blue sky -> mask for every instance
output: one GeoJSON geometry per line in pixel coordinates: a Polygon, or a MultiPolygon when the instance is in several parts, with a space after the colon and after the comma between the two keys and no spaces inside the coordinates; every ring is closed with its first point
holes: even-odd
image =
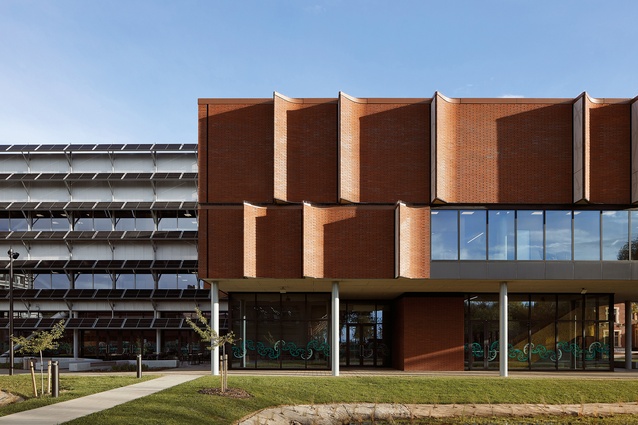
{"type": "Polygon", "coordinates": [[[337,97],[339,90],[356,97],[431,97],[436,90],[450,97],[574,97],[586,90],[592,97],[635,97],[638,93],[638,2],[634,0],[500,0],[442,1],[307,0],[174,0],[0,0],[0,144],[32,143],[196,143],[197,139],[197,99],[212,97],[271,97],[274,90],[291,97],[337,97]]]}

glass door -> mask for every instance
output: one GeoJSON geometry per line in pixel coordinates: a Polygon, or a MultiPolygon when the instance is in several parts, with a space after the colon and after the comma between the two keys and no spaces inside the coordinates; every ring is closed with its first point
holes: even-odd
{"type": "Polygon", "coordinates": [[[362,367],[389,367],[391,362],[390,355],[390,344],[389,305],[371,302],[351,302],[347,301],[341,305],[340,320],[341,324],[340,339],[340,362],[341,366],[362,367]]]}
{"type": "Polygon", "coordinates": [[[492,321],[473,321],[471,324],[471,332],[472,340],[468,346],[466,355],[469,355],[469,369],[475,370],[479,369],[492,370],[499,368],[499,330],[498,322],[492,321]]]}

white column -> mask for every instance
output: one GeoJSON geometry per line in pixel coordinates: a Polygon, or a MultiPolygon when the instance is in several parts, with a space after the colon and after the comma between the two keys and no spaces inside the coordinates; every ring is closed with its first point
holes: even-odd
{"type": "MultiPolygon", "coordinates": [[[[219,336],[219,324],[219,293],[218,282],[214,281],[211,285],[211,314],[212,328],[219,336]]],[[[211,371],[212,375],[220,375],[219,364],[219,347],[215,347],[212,351],[211,356],[211,371]]]]}
{"type": "Polygon", "coordinates": [[[331,315],[332,313],[331,328],[331,343],[332,375],[335,376],[339,376],[339,365],[340,361],[339,356],[339,341],[340,337],[339,314],[339,282],[332,282],[332,308],[331,315]]]}
{"type": "MultiPolygon", "coordinates": [[[[159,353],[161,353],[162,349],[161,333],[161,329],[156,329],[156,347],[157,359],[159,359],[159,353]]],[[[155,311],[155,317],[159,319],[161,315],[159,311],[155,311]]]]}
{"type": "Polygon", "coordinates": [[[504,377],[508,377],[508,305],[507,282],[500,282],[499,303],[499,366],[500,376],[504,377]]]}
{"type": "MultiPolygon", "coordinates": [[[[633,343],[632,310],[632,301],[625,301],[625,368],[628,372],[632,370],[632,347],[633,343]]],[[[613,333],[612,336],[612,347],[613,345],[613,333]]],[[[614,321],[619,320],[616,317],[614,321]]]]}

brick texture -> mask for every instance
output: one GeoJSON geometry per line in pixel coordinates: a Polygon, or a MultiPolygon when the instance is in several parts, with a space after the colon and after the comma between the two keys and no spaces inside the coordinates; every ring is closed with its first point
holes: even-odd
{"type": "Polygon", "coordinates": [[[595,203],[620,204],[629,204],[631,193],[631,146],[629,142],[631,129],[630,104],[591,104],[588,110],[588,123],[590,158],[589,176],[590,202],[595,203]]]}
{"type": "Polygon", "coordinates": [[[437,148],[437,172],[440,177],[437,182],[442,199],[449,203],[504,204],[565,204],[572,202],[572,138],[572,109],[570,103],[555,104],[529,103],[460,103],[451,107],[439,99],[437,105],[437,148]],[[452,136],[445,135],[451,129],[452,136]]]}
{"type": "MultiPolygon", "coordinates": [[[[200,169],[206,178],[207,193],[200,193],[200,202],[213,203],[241,203],[245,201],[257,203],[273,201],[273,131],[273,101],[260,103],[242,104],[208,104],[207,131],[207,140],[205,154],[205,167],[200,169]]],[[[202,157],[202,151],[198,154],[202,157]]]]}
{"type": "Polygon", "coordinates": [[[422,279],[429,278],[430,274],[430,207],[413,207],[400,203],[397,208],[398,219],[399,251],[399,276],[409,278],[422,279]]]}
{"type": "Polygon", "coordinates": [[[340,114],[339,121],[340,125],[339,129],[340,169],[340,189],[339,198],[349,202],[359,202],[360,196],[360,163],[359,158],[360,144],[359,126],[358,122],[362,112],[362,105],[358,103],[350,97],[340,93],[339,102],[339,108],[340,114]]]}
{"type": "Polygon", "coordinates": [[[421,101],[414,103],[376,103],[372,100],[362,103],[342,95],[341,100],[341,141],[342,197],[350,202],[365,203],[393,203],[400,201],[415,203],[427,203],[429,194],[429,147],[430,129],[429,124],[430,107],[429,102],[421,101]]]}
{"type": "Polygon", "coordinates": [[[306,204],[304,208],[304,276],[319,278],[394,278],[394,209],[389,207],[346,206],[332,207],[318,207],[306,204]]]}
{"type": "Polygon", "coordinates": [[[298,206],[289,207],[279,206],[260,207],[247,204],[244,207],[244,276],[249,277],[290,278],[302,278],[302,254],[301,231],[302,207],[298,206]]]}
{"type": "Polygon", "coordinates": [[[315,100],[303,101],[286,98],[276,94],[274,98],[274,116],[275,186],[275,198],[288,202],[336,203],[338,196],[337,190],[338,164],[337,155],[338,121],[337,100],[315,100]]]}
{"type": "Polygon", "coordinates": [[[223,208],[200,208],[198,237],[199,241],[199,270],[200,276],[212,279],[229,278],[244,278],[243,261],[244,244],[243,231],[243,206],[228,206],[223,208]]]}
{"type": "Polygon", "coordinates": [[[415,296],[407,295],[398,299],[395,304],[394,342],[396,355],[393,359],[393,366],[398,369],[408,371],[423,371],[427,370],[438,371],[464,370],[464,324],[463,297],[445,296],[415,296]]]}

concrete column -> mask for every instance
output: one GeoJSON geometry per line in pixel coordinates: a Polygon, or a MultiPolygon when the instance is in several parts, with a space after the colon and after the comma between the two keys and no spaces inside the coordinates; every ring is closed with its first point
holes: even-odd
{"type": "MultiPolygon", "coordinates": [[[[632,370],[632,348],[633,343],[632,312],[632,301],[625,301],[625,368],[628,372],[632,370]]],[[[613,327],[610,333],[613,338],[613,327]]],[[[612,340],[612,347],[613,345],[613,339],[612,340]]]]}
{"type": "MultiPolygon", "coordinates": [[[[220,308],[219,303],[219,286],[217,281],[213,281],[211,285],[211,313],[212,329],[219,335],[220,328],[219,317],[220,308]]],[[[219,364],[220,357],[219,354],[219,347],[215,347],[212,351],[211,356],[211,371],[212,375],[220,375],[219,364]]]]}
{"type": "MultiPolygon", "coordinates": [[[[161,331],[160,329],[156,329],[156,352],[158,356],[158,360],[159,359],[159,355],[162,351],[161,331]]],[[[155,311],[155,316],[156,318],[160,318],[160,314],[161,315],[159,311],[155,311]]]]}
{"type": "Polygon", "coordinates": [[[331,325],[331,342],[332,376],[339,376],[339,366],[340,362],[339,355],[339,341],[340,337],[339,314],[339,282],[332,282],[332,308],[331,312],[332,316],[331,325]]]}
{"type": "MultiPolygon", "coordinates": [[[[80,353],[80,332],[78,329],[74,329],[73,332],[73,358],[76,359],[79,357],[80,353]]],[[[77,318],[78,315],[77,312],[69,311],[69,317],[72,318],[77,318]]]]}
{"type": "Polygon", "coordinates": [[[499,354],[500,352],[499,361],[499,368],[500,376],[504,377],[508,377],[508,305],[507,282],[500,282],[499,301],[499,354]]]}
{"type": "Polygon", "coordinates": [[[80,343],[79,332],[81,332],[77,329],[73,329],[73,358],[76,359],[79,357],[80,351],[80,343]]]}

